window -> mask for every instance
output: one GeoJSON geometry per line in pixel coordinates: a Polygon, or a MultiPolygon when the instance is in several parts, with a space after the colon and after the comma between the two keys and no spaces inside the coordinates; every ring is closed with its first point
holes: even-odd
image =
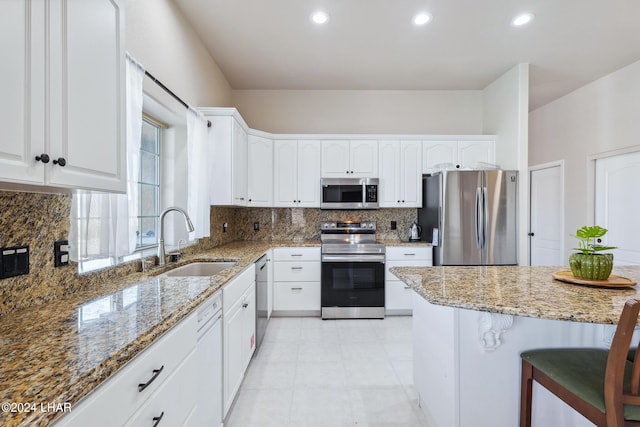
{"type": "Polygon", "coordinates": [[[139,189],[139,204],[137,238],[137,248],[143,248],[156,245],[158,237],[158,223],[160,200],[160,139],[162,127],[158,122],[145,115],[142,124],[142,135],[140,155],[140,175],[138,183],[139,189]]]}

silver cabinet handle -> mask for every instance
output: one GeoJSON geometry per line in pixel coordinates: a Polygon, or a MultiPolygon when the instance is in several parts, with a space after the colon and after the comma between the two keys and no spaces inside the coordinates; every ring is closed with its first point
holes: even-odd
{"type": "Polygon", "coordinates": [[[301,270],[304,268],[302,267],[291,267],[292,270],[301,270]]]}
{"type": "Polygon", "coordinates": [[[299,257],[303,256],[303,254],[291,254],[292,257],[299,257]]]}
{"type": "Polygon", "coordinates": [[[405,253],[404,256],[414,256],[417,254],[413,253],[405,253]]]}
{"type": "Polygon", "coordinates": [[[301,291],[302,289],[302,287],[291,287],[291,290],[294,291],[301,291]]]}

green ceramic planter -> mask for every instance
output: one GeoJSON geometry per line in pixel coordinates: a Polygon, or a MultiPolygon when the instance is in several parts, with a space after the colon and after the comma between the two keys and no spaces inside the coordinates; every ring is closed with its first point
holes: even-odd
{"type": "Polygon", "coordinates": [[[613,254],[608,253],[604,254],[596,254],[588,255],[580,253],[574,253],[570,255],[569,262],[572,273],[575,277],[588,280],[606,280],[611,273],[613,265],[613,254]]]}

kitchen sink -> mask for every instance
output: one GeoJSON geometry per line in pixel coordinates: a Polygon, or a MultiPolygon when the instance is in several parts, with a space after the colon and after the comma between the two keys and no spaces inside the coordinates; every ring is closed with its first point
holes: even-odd
{"type": "Polygon", "coordinates": [[[222,261],[218,262],[196,262],[179,267],[169,271],[165,275],[169,277],[181,277],[212,276],[235,265],[236,261],[222,261]]]}

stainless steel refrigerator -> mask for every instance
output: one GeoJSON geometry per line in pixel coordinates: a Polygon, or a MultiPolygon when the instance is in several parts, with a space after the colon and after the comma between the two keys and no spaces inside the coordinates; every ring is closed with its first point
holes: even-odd
{"type": "Polygon", "coordinates": [[[454,170],[439,172],[429,176],[423,176],[423,208],[418,209],[418,222],[423,228],[422,239],[434,244],[434,265],[516,265],[518,261],[517,252],[517,204],[518,172],[502,170],[454,170]]]}

